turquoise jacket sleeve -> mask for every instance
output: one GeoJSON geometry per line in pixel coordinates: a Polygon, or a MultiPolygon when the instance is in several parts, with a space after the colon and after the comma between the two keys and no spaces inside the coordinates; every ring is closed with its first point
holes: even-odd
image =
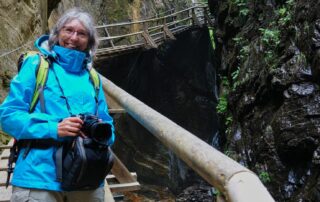
{"type": "Polygon", "coordinates": [[[10,90],[8,95],[4,101],[0,106],[0,129],[17,139],[28,139],[51,138],[56,139],[58,138],[57,131],[58,119],[52,116],[48,115],[44,113],[36,112],[30,113],[28,112],[33,95],[35,86],[36,76],[36,70],[39,60],[37,55],[27,58],[22,65],[20,72],[15,76],[11,82],[10,86],[10,90]]]}
{"type": "Polygon", "coordinates": [[[112,145],[113,144],[115,140],[115,136],[114,131],[115,131],[114,127],[113,120],[108,111],[108,107],[105,96],[102,86],[102,82],[100,82],[100,86],[98,100],[98,114],[99,118],[100,118],[105,122],[109,123],[112,127],[112,133],[111,137],[108,141],[108,145],[112,145]]]}

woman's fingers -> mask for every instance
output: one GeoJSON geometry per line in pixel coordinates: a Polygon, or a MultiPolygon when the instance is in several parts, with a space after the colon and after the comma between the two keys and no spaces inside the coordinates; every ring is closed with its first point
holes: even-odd
{"type": "Polygon", "coordinates": [[[76,136],[80,134],[80,132],[83,122],[80,118],[76,117],[70,117],[63,119],[58,125],[58,134],[60,137],[69,136],[76,136]]]}

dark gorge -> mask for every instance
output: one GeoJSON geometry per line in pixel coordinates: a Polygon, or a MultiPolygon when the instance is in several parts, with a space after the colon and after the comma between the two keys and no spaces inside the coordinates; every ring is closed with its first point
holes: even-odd
{"type": "MultiPolygon", "coordinates": [[[[217,104],[217,95],[215,61],[214,55],[207,28],[196,28],[175,36],[178,39],[168,41],[163,44],[157,49],[141,50],[111,58],[100,62],[96,65],[101,73],[120,87],[143,102],[181,126],[199,137],[211,145],[214,135],[218,133],[218,117],[215,108],[217,104]]],[[[117,129],[117,139],[114,149],[119,157],[128,166],[129,170],[133,170],[137,172],[140,180],[146,183],[167,186],[176,193],[189,186],[201,182],[200,178],[172,153],[166,148],[155,138],[127,114],[114,116],[117,129]]]]}

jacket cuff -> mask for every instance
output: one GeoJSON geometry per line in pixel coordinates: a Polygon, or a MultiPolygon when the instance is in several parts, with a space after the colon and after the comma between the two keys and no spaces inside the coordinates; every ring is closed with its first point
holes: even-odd
{"type": "Polygon", "coordinates": [[[58,122],[48,122],[49,126],[49,136],[53,138],[54,139],[58,139],[58,122]]]}

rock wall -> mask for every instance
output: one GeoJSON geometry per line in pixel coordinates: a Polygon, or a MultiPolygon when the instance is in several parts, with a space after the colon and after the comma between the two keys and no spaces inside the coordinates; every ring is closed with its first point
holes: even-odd
{"type": "Polygon", "coordinates": [[[32,47],[33,41],[41,32],[41,28],[40,7],[39,0],[19,1],[21,0],[10,0],[6,1],[0,1],[0,23],[2,27],[0,34],[0,101],[2,101],[6,95],[10,81],[16,70],[16,63],[18,56],[21,52],[29,49],[32,47]]]}
{"type": "Polygon", "coordinates": [[[216,42],[217,46],[216,53],[219,57],[220,69],[221,97],[227,100],[228,104],[226,109],[222,108],[225,103],[220,102],[218,106],[224,119],[227,142],[224,146],[224,152],[257,173],[277,201],[320,201],[319,194],[319,136],[320,121],[319,108],[320,93],[319,88],[319,26],[318,22],[320,5],[318,1],[285,0],[281,1],[263,1],[243,0],[223,2],[212,1],[212,10],[216,17],[216,42]]]}

